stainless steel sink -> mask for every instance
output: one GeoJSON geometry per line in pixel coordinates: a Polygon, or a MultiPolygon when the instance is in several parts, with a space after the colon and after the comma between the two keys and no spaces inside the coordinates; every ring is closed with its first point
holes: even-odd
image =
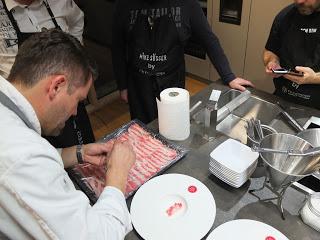
{"type": "Polygon", "coordinates": [[[237,97],[240,96],[241,93],[242,92],[237,90],[231,89],[227,91],[223,93],[222,93],[218,101],[218,108],[221,108],[228,104],[230,102],[237,97]]]}
{"type": "Polygon", "coordinates": [[[233,111],[233,114],[242,118],[246,120],[248,120],[252,118],[260,120],[262,124],[268,124],[279,115],[280,111],[278,107],[274,104],[261,99],[255,96],[251,96],[250,98],[239,107],[233,111]]]}
{"type": "MultiPolygon", "coordinates": [[[[218,102],[218,125],[216,126],[216,130],[232,138],[240,140],[242,143],[246,144],[247,140],[246,133],[246,121],[252,118],[260,120],[262,124],[268,125],[272,127],[278,132],[294,134],[297,132],[280,116],[280,110],[277,105],[262,99],[256,96],[252,96],[250,93],[245,93],[231,89],[222,94],[218,102]]],[[[203,109],[201,109],[192,116],[196,123],[201,124],[204,122],[204,113],[203,109]]],[[[299,117],[299,109],[297,109],[289,112],[298,117],[297,121],[303,125],[308,119],[300,113],[299,117]]]]}
{"type": "Polygon", "coordinates": [[[216,130],[223,133],[228,136],[234,139],[236,139],[240,141],[245,144],[247,143],[246,130],[246,121],[245,119],[240,117],[233,114],[230,114],[218,124],[216,130]]]}
{"type": "Polygon", "coordinates": [[[217,130],[223,133],[232,138],[239,139],[242,143],[246,144],[247,140],[246,133],[246,121],[252,118],[261,120],[261,123],[267,125],[275,119],[279,115],[280,111],[278,107],[274,104],[266,101],[254,96],[252,96],[239,106],[230,114],[220,122],[217,126],[217,130]]]}

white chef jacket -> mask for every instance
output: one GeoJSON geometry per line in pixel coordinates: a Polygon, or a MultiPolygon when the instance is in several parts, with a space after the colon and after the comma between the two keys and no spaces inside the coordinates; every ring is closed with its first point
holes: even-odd
{"type": "Polygon", "coordinates": [[[41,137],[41,130],[39,121],[34,110],[29,102],[8,81],[0,77],[0,90],[12,100],[26,116],[36,130],[31,129],[13,112],[0,103],[0,232],[10,239],[20,240],[39,239],[43,240],[48,239],[104,239],[113,240],[122,239],[132,229],[130,217],[123,193],[115,187],[106,187],[95,205],[90,206],[88,198],[80,191],[76,190],[72,182],[65,171],[61,157],[57,150],[41,137]]]}
{"type": "MultiPolygon", "coordinates": [[[[21,32],[41,32],[41,28],[51,29],[55,27],[55,26],[43,2],[45,0],[36,0],[29,6],[22,5],[13,0],[4,0],[9,11],[11,11],[21,32]]],[[[64,32],[70,33],[72,35],[82,42],[82,37],[84,22],[84,17],[83,13],[75,3],[71,0],[46,0],[50,7],[58,24],[64,32]]],[[[6,78],[8,75],[13,64],[18,51],[17,38],[17,34],[8,17],[1,1],[0,2],[0,75],[6,78]]]]}

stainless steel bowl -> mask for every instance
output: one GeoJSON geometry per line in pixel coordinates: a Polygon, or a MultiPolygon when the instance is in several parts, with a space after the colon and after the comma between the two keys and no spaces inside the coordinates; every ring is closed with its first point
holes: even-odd
{"type": "MultiPolygon", "coordinates": [[[[269,178],[271,185],[275,191],[290,184],[306,176],[311,174],[316,171],[319,167],[319,156],[289,156],[286,154],[275,153],[265,152],[261,152],[260,155],[263,160],[267,165],[267,174],[269,178]]],[[[299,137],[293,135],[282,133],[277,133],[275,134],[271,134],[263,138],[260,143],[260,148],[267,148],[281,150],[287,150],[291,149],[303,151],[313,147],[309,142],[299,137]]]]}
{"type": "Polygon", "coordinates": [[[314,146],[312,147],[316,147],[320,146],[320,128],[315,128],[311,129],[308,129],[300,132],[295,136],[297,136],[309,142],[309,143],[314,146]]]}

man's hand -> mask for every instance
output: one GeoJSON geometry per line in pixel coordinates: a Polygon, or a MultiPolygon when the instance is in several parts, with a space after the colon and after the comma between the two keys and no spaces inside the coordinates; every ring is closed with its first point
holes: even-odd
{"type": "Polygon", "coordinates": [[[107,159],[107,155],[111,150],[113,147],[113,142],[109,142],[107,143],[95,143],[87,144],[82,146],[82,153],[83,161],[86,162],[96,165],[100,166],[105,164],[107,159]]]}
{"type": "Polygon", "coordinates": [[[300,85],[305,84],[320,84],[320,75],[314,72],[314,70],[308,67],[304,67],[298,66],[294,69],[299,72],[303,72],[304,75],[302,76],[296,76],[287,74],[283,75],[285,78],[296,83],[300,85]]]}
{"type": "Polygon", "coordinates": [[[272,69],[277,69],[281,68],[280,64],[276,61],[270,61],[270,63],[269,61],[265,67],[265,71],[266,73],[274,78],[278,78],[279,77],[283,75],[281,74],[277,74],[273,73],[272,69]]]}
{"type": "MultiPolygon", "coordinates": [[[[82,145],[81,151],[82,159],[85,162],[100,166],[100,165],[104,165],[106,161],[108,152],[110,152],[112,148],[113,142],[108,141],[110,142],[106,143],[93,143],[82,145]]],[[[63,148],[61,154],[65,169],[72,166],[79,163],[78,162],[76,152],[76,146],[71,146],[73,147],[63,148]]]]}
{"type": "Polygon", "coordinates": [[[254,87],[254,85],[249,81],[238,77],[233,80],[229,82],[229,87],[235,89],[242,91],[245,91],[246,90],[245,86],[249,86],[254,87]]]}
{"type": "Polygon", "coordinates": [[[128,103],[128,93],[127,89],[123,89],[125,90],[120,90],[120,98],[126,103],[128,103]]]}
{"type": "Polygon", "coordinates": [[[131,168],[135,161],[135,154],[132,147],[128,141],[122,142],[117,140],[114,145],[112,150],[108,158],[106,180],[106,186],[112,186],[116,187],[125,193],[125,190],[127,179],[128,174],[131,168]]]}

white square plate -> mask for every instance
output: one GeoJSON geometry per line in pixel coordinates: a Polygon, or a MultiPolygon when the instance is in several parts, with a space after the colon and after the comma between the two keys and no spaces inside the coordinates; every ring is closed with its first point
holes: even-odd
{"type": "Polygon", "coordinates": [[[251,148],[233,139],[228,139],[217,147],[210,153],[210,157],[227,168],[239,174],[243,173],[245,171],[257,160],[259,155],[257,152],[252,152],[251,148]]]}

